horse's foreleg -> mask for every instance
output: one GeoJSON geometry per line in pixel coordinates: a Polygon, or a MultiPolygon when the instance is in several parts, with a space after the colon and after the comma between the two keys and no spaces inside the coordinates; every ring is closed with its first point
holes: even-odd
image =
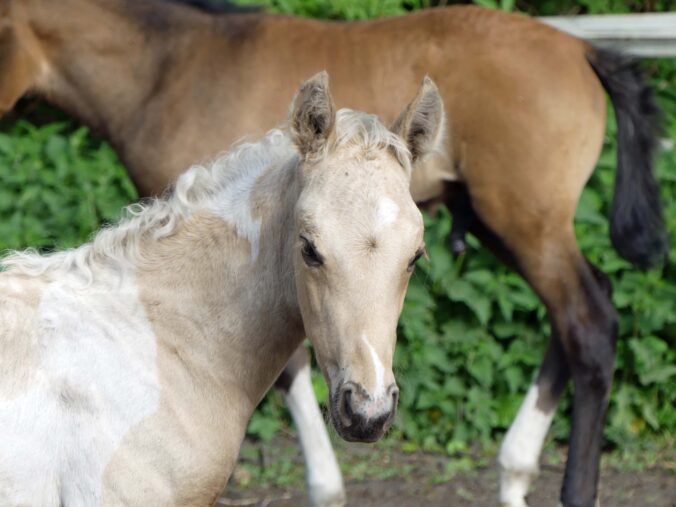
{"type": "Polygon", "coordinates": [[[312,388],[308,353],[302,345],[294,354],[277,381],[276,386],[281,389],[295,424],[305,461],[308,491],[311,507],[342,507],[346,500],[341,473],[333,451],[324,421],[312,388]]]}

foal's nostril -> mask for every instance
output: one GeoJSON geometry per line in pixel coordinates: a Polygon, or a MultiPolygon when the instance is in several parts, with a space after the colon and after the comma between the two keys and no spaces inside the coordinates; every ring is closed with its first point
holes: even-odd
{"type": "Polygon", "coordinates": [[[354,413],[351,406],[352,400],[352,394],[353,392],[350,386],[345,386],[340,390],[339,409],[341,421],[345,427],[349,427],[352,423],[354,413]]]}

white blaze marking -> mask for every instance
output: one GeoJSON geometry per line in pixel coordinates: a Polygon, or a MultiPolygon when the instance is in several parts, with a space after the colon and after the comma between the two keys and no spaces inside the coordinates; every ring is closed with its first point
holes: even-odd
{"type": "Polygon", "coordinates": [[[311,505],[343,505],[345,496],[342,478],[327,432],[322,415],[319,409],[312,387],[309,367],[305,365],[297,373],[285,398],[297,429],[306,464],[306,470],[309,494],[312,500],[311,505]]]}
{"type": "Polygon", "coordinates": [[[44,291],[37,313],[23,318],[39,319],[39,342],[41,361],[34,380],[28,389],[9,399],[0,399],[0,426],[4,435],[0,441],[0,485],[10,485],[9,490],[0,486],[0,505],[99,505],[103,475],[107,465],[129,430],[158,409],[160,388],[156,362],[156,337],[139,301],[134,282],[125,277],[126,284],[117,291],[110,287],[73,291],[67,282],[54,282],[44,291]]]}
{"type": "Polygon", "coordinates": [[[378,202],[376,212],[376,219],[375,226],[376,230],[380,230],[390,225],[396,221],[399,213],[399,208],[397,204],[388,197],[383,197],[378,202]]]}
{"type": "Polygon", "coordinates": [[[515,418],[506,435],[500,450],[498,461],[500,466],[500,500],[505,507],[521,507],[526,506],[525,499],[531,480],[537,476],[539,468],[538,463],[544,441],[556,409],[546,412],[537,407],[539,392],[537,385],[532,384],[515,418]]]}
{"type": "Polygon", "coordinates": [[[385,395],[384,377],[385,371],[383,366],[375,350],[372,346],[368,340],[367,336],[363,333],[362,339],[366,344],[369,350],[374,367],[375,379],[376,383],[375,390],[373,394],[374,398],[379,398],[385,395]]]}

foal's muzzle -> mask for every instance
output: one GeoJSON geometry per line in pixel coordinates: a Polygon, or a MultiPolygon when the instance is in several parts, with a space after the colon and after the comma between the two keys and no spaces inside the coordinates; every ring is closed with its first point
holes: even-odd
{"type": "Polygon", "coordinates": [[[371,396],[361,385],[354,382],[346,382],[339,387],[332,399],[331,413],[334,424],[341,437],[348,441],[367,442],[375,442],[388,430],[394,420],[399,394],[399,390],[395,384],[390,385],[384,394],[378,397],[371,396]]]}

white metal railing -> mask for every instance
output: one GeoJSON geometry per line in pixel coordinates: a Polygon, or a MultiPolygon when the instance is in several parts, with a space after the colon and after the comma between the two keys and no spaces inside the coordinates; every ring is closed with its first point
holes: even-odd
{"type": "Polygon", "coordinates": [[[676,57],[676,13],[649,13],[647,14],[608,15],[591,15],[544,17],[538,18],[543,22],[563,31],[591,42],[600,47],[612,48],[643,57],[676,57]]]}

